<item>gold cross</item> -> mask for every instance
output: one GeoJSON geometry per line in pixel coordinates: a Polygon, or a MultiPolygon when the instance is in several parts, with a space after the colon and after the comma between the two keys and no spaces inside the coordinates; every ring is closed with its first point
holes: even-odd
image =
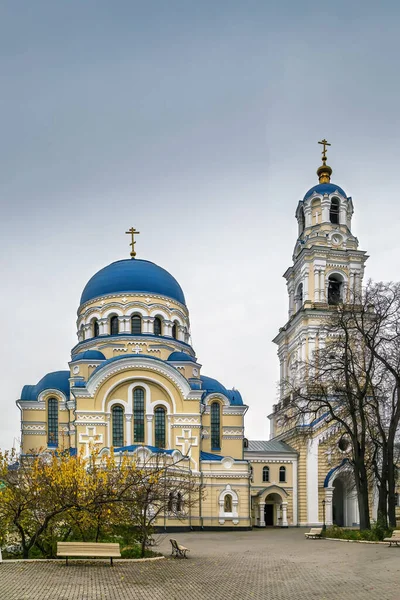
{"type": "Polygon", "coordinates": [[[130,244],[131,248],[132,246],[132,250],[130,253],[131,258],[135,259],[136,253],[134,247],[136,243],[134,236],[139,234],[141,233],[134,228],[132,227],[125,233],[132,236],[132,241],[130,244]]]}
{"type": "Polygon", "coordinates": [[[319,144],[323,145],[322,158],[323,163],[325,164],[327,159],[326,154],[326,146],[331,146],[331,144],[326,141],[328,140],[324,139],[323,140],[318,142],[319,144]]]}

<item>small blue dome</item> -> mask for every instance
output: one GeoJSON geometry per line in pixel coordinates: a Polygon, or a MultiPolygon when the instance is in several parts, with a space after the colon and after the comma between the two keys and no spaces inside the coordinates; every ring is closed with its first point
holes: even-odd
{"type": "Polygon", "coordinates": [[[172,353],[171,353],[168,358],[167,360],[170,362],[197,362],[196,358],[188,354],[183,352],[176,351],[172,353]]]}
{"type": "Polygon", "coordinates": [[[70,387],[69,383],[70,371],[58,371],[56,372],[48,373],[35,385],[25,385],[22,390],[21,395],[21,400],[30,401],[37,400],[41,392],[48,389],[53,389],[61,391],[65,395],[67,399],[69,399],[70,387]]]}
{"type": "Polygon", "coordinates": [[[214,379],[206,376],[201,375],[202,387],[206,393],[220,393],[226,396],[229,400],[231,405],[243,405],[243,400],[239,391],[237,390],[227,390],[221,383],[214,379]]]}
{"type": "Polygon", "coordinates": [[[72,357],[72,361],[83,360],[93,360],[97,361],[106,359],[103,353],[99,351],[95,350],[87,350],[85,351],[80,353],[73,356],[72,357]]]}
{"type": "Polygon", "coordinates": [[[327,194],[329,195],[335,192],[339,193],[347,199],[347,195],[344,190],[335,184],[329,183],[325,183],[323,184],[319,184],[311,188],[304,196],[304,200],[308,199],[315,192],[322,195],[327,194]]]}
{"type": "Polygon", "coordinates": [[[145,293],[161,295],[177,301],[185,305],[185,298],[182,290],[175,278],[164,269],[149,261],[137,259],[125,259],[113,263],[102,269],[93,276],[86,285],[81,296],[80,304],[83,304],[93,299],[101,296],[122,293],[145,293]]]}

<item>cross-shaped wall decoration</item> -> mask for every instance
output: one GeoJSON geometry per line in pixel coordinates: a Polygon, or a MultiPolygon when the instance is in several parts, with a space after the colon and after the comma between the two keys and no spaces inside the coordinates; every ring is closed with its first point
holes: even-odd
{"type": "Polygon", "coordinates": [[[85,446],[86,446],[85,451],[85,455],[87,458],[90,454],[92,448],[93,449],[97,446],[103,445],[103,434],[96,434],[96,426],[86,426],[86,433],[79,433],[79,442],[85,446]]]}
{"type": "Polygon", "coordinates": [[[184,429],[182,436],[177,437],[177,441],[176,445],[181,448],[182,455],[187,456],[191,456],[191,448],[198,445],[198,436],[192,436],[192,429],[184,429]]]}

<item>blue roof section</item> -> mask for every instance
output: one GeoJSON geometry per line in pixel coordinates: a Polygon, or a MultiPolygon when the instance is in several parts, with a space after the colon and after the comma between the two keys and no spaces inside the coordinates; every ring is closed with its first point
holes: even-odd
{"type": "Polygon", "coordinates": [[[136,449],[141,448],[145,448],[156,454],[167,454],[171,455],[176,450],[172,449],[166,449],[150,446],[146,446],[138,444],[136,445],[132,445],[115,448],[114,447],[114,451],[115,453],[126,452],[134,452],[136,449]]]}
{"type": "Polygon", "coordinates": [[[57,371],[46,374],[36,385],[25,385],[22,390],[20,399],[26,401],[32,401],[37,400],[41,392],[48,389],[55,389],[61,391],[69,400],[70,387],[69,383],[70,371],[57,371]]]}
{"type": "Polygon", "coordinates": [[[85,388],[87,383],[85,380],[78,380],[74,382],[73,383],[73,387],[80,388],[85,388]]]}
{"type": "Polygon", "coordinates": [[[156,357],[150,355],[144,354],[124,354],[124,355],[113,357],[104,361],[102,364],[98,365],[89,378],[90,380],[94,375],[96,373],[107,365],[114,362],[128,358],[140,358],[138,357],[154,360],[165,364],[165,361],[156,357]]]}
{"type": "Polygon", "coordinates": [[[243,405],[243,400],[241,395],[238,390],[228,390],[218,381],[212,378],[205,376],[201,375],[202,387],[206,393],[220,393],[226,396],[229,400],[231,405],[237,405],[235,406],[243,405]]]}
{"type": "Polygon", "coordinates": [[[84,289],[81,297],[80,304],[101,296],[122,293],[144,293],[155,294],[165,296],[177,301],[186,306],[184,294],[180,286],[173,276],[164,269],[149,261],[138,259],[125,259],[113,263],[105,267],[99,271],[89,280],[84,289]]]}
{"type": "Polygon", "coordinates": [[[200,460],[209,461],[223,461],[221,460],[225,457],[223,456],[217,455],[215,454],[202,451],[200,453],[200,460]]]}
{"type": "Polygon", "coordinates": [[[106,360],[106,359],[105,355],[101,352],[97,350],[87,350],[85,351],[77,354],[73,356],[72,357],[72,361],[85,360],[106,360]]]}
{"type": "Polygon", "coordinates": [[[184,352],[175,351],[170,354],[167,360],[170,362],[197,362],[196,358],[184,352]]]}
{"type": "Polygon", "coordinates": [[[305,194],[304,199],[305,200],[309,198],[315,192],[322,195],[327,194],[329,195],[337,191],[339,193],[347,199],[347,195],[343,189],[335,184],[331,183],[326,183],[324,184],[319,184],[313,187],[305,194]]]}
{"type": "Polygon", "coordinates": [[[340,464],[332,468],[327,474],[324,481],[324,487],[328,487],[330,478],[334,472],[350,461],[346,458],[344,458],[340,464]]]}

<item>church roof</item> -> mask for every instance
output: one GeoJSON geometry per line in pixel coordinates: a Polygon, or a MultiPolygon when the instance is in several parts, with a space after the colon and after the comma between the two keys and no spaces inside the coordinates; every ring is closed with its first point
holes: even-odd
{"type": "Polygon", "coordinates": [[[83,360],[105,360],[105,355],[101,352],[97,350],[87,350],[72,356],[72,361],[83,360]]]}
{"type": "Polygon", "coordinates": [[[124,259],[110,264],[99,271],[89,280],[84,289],[81,297],[80,304],[83,304],[98,297],[123,293],[144,293],[155,294],[167,297],[186,305],[184,294],[180,286],[174,277],[164,269],[149,261],[138,259],[124,259]]]}
{"type": "Polygon", "coordinates": [[[335,184],[331,183],[322,183],[313,187],[305,194],[304,199],[305,200],[312,196],[315,193],[322,195],[327,194],[329,195],[335,192],[337,192],[346,198],[347,198],[347,195],[343,189],[335,184]]]}
{"type": "Polygon", "coordinates": [[[227,390],[220,382],[215,379],[202,375],[201,374],[202,388],[205,390],[206,394],[211,393],[220,393],[226,396],[229,400],[231,405],[243,405],[243,400],[241,395],[238,390],[227,390]]]}
{"type": "Polygon", "coordinates": [[[69,383],[70,371],[57,371],[46,374],[36,385],[25,385],[22,390],[20,399],[26,401],[33,401],[37,399],[41,392],[48,389],[54,389],[62,392],[69,400],[70,387],[69,383]]]}
{"type": "Polygon", "coordinates": [[[209,461],[222,461],[224,457],[224,456],[217,455],[215,454],[202,451],[200,453],[200,460],[209,461]]]}
{"type": "Polygon", "coordinates": [[[248,448],[245,449],[245,452],[260,452],[283,453],[297,453],[294,449],[284,442],[277,440],[274,439],[270,440],[266,440],[258,441],[248,440],[248,448]]]}
{"type": "Polygon", "coordinates": [[[187,353],[183,352],[176,351],[174,352],[173,352],[169,355],[168,360],[170,362],[197,362],[197,359],[187,353]]]}

